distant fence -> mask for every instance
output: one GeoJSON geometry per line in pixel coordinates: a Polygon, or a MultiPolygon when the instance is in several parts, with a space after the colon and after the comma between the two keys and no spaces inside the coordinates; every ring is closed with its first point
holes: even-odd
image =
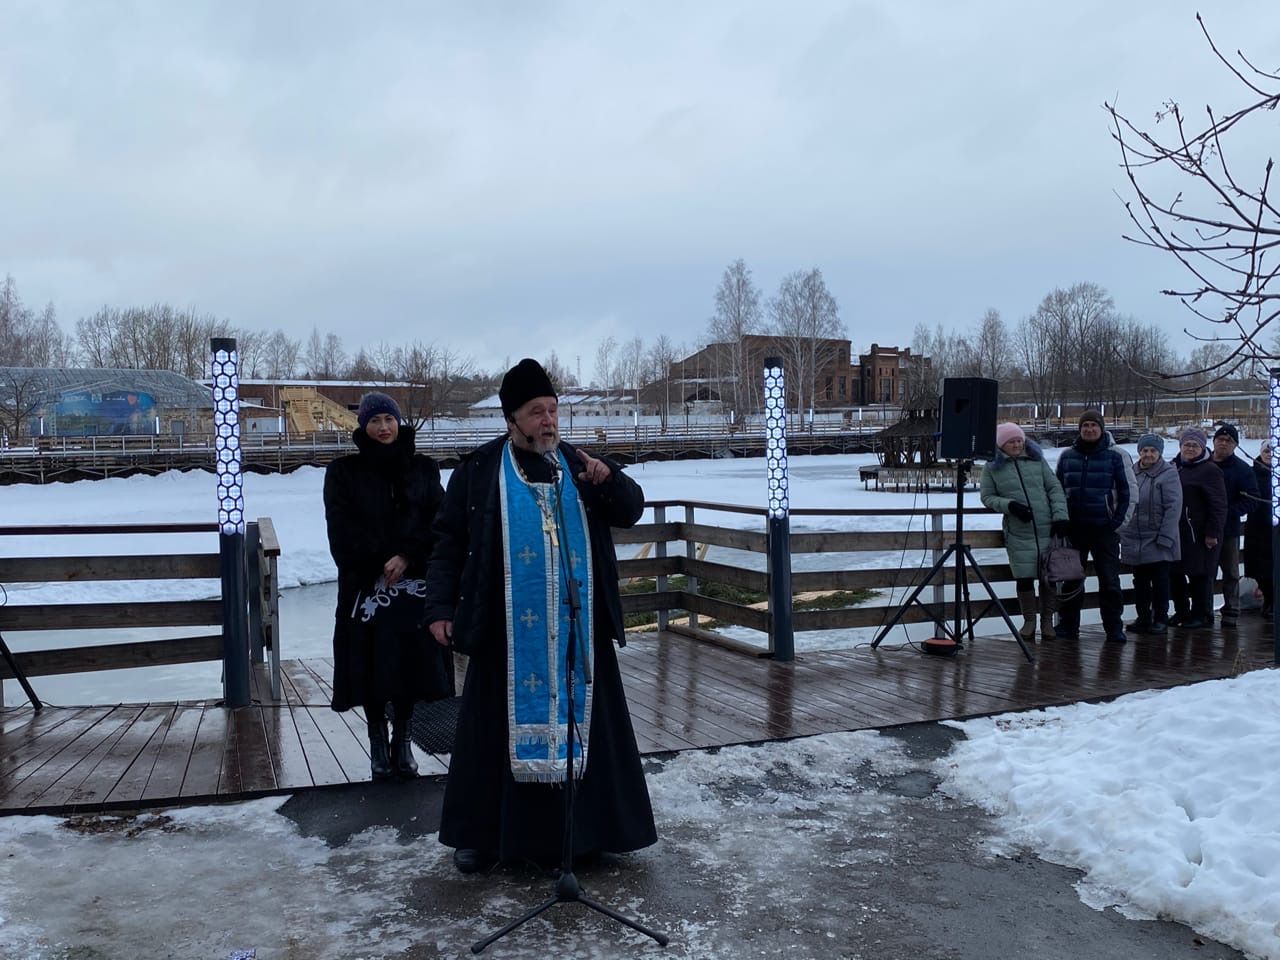
{"type": "MultiPolygon", "coordinates": [[[[222,600],[212,599],[83,603],[58,602],[0,606],[0,632],[68,630],[96,631],[144,627],[222,627],[222,600]]],[[[117,552],[88,556],[0,557],[0,583],[66,583],[177,580],[220,580],[219,553],[215,550],[205,553],[130,554],[117,552]]],[[[14,654],[20,669],[30,677],[221,660],[224,652],[221,632],[171,638],[37,650],[14,654]]],[[[270,653],[273,698],[280,698],[280,644],[277,561],[281,551],[270,517],[248,523],[246,535],[251,658],[259,663],[270,653]]],[[[217,534],[214,523],[0,526],[0,538],[21,537],[112,536],[111,549],[118,550],[120,537],[201,533],[217,534]]],[[[13,679],[13,674],[0,660],[0,679],[13,679]]],[[[0,684],[0,706],[3,702],[3,688],[0,684]]]]}
{"type": "MultiPolygon", "coordinates": [[[[650,501],[655,519],[614,533],[615,543],[656,545],[647,557],[619,561],[620,579],[655,578],[655,591],[623,595],[624,613],[655,612],[660,629],[763,656],[774,654],[774,611],[705,595],[709,581],[772,596],[767,563],[710,561],[698,557],[698,544],[764,557],[768,555],[769,539],[765,508],[680,500],[650,501]],[[724,624],[749,628],[765,635],[764,643],[745,641],[699,625],[702,616],[724,624]],[[757,530],[706,523],[706,514],[748,515],[759,519],[757,530]],[[671,589],[670,577],[685,576],[683,589],[671,589]]],[[[842,519],[893,520],[899,529],[808,531],[790,533],[789,548],[793,560],[792,595],[861,590],[891,591],[858,605],[791,612],[794,632],[879,627],[890,619],[913,587],[919,584],[955,537],[954,530],[945,528],[945,518],[956,516],[956,507],[915,509],[792,509],[792,523],[819,517],[842,519]],[[795,558],[809,554],[844,554],[875,559],[870,563],[833,564],[831,570],[796,570],[795,558]]],[[[914,606],[901,617],[901,623],[947,622],[953,618],[954,565],[948,565],[921,596],[922,606],[914,606]]],[[[1003,550],[1004,540],[1001,529],[969,529],[967,521],[963,541],[976,550],[1003,550]]],[[[1003,553],[979,565],[992,585],[1012,583],[1015,579],[1003,553]]],[[[976,578],[968,577],[974,618],[999,617],[976,578]]],[[[1098,607],[1097,589],[1090,589],[1083,600],[1086,608],[1098,607]]],[[[964,510],[965,516],[997,516],[984,508],[964,510]]],[[[1094,570],[1090,563],[1085,571],[1092,579],[1094,570]]]]}

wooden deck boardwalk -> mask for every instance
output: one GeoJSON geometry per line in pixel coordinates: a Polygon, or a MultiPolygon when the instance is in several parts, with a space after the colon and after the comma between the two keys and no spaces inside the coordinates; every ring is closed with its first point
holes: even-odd
{"type": "MultiPolygon", "coordinates": [[[[762,660],[669,634],[633,636],[619,656],[638,742],[643,753],[660,753],[1028,709],[1224,677],[1273,664],[1270,624],[1246,617],[1238,631],[1172,631],[1166,640],[1105,644],[1099,629],[1084,629],[1080,642],[1040,642],[1035,663],[1028,663],[1011,641],[981,638],[953,660],[923,656],[908,647],[804,652],[792,664],[762,660]]],[[[369,780],[364,718],[356,711],[338,715],[328,708],[332,664],[322,659],[284,663],[284,699],[272,703],[264,674],[255,675],[254,706],[231,712],[210,702],[48,707],[38,713],[23,705],[0,709],[0,814],[68,814],[238,800],[369,780]]],[[[449,757],[418,755],[423,775],[444,775],[449,757]]]]}

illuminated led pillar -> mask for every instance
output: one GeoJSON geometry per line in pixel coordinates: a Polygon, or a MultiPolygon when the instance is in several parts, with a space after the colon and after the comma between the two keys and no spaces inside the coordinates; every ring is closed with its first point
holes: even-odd
{"type": "Polygon", "coordinates": [[[238,385],[238,354],[234,338],[213,338],[211,342],[219,537],[223,623],[222,627],[224,700],[227,707],[242,707],[250,704],[249,649],[245,555],[245,524],[241,464],[238,385]]]}
{"type": "Polygon", "coordinates": [[[1280,614],[1275,613],[1277,590],[1280,585],[1280,563],[1276,560],[1280,552],[1280,495],[1280,441],[1280,367],[1274,367],[1270,369],[1269,436],[1271,449],[1272,569],[1273,627],[1274,661],[1280,665],[1280,614]]]}
{"type": "Polygon", "coordinates": [[[786,402],[783,364],[779,358],[771,357],[764,360],[764,390],[768,492],[768,567],[770,590],[771,635],[770,644],[774,659],[781,661],[791,661],[794,657],[794,634],[792,620],[792,600],[789,537],[789,509],[786,434],[786,402]]]}

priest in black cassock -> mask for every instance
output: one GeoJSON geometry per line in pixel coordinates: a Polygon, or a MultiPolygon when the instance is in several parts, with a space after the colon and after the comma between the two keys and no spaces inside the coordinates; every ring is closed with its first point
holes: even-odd
{"type": "Polygon", "coordinates": [[[627,852],[656,842],[654,820],[612,641],[625,644],[616,561],[610,527],[632,527],[643,513],[643,491],[612,459],[593,457],[559,438],[556,390],[538,362],[525,358],[505,374],[499,394],[509,433],[474,450],[454,470],[435,524],[435,545],[427,578],[427,622],[436,641],[470,657],[442,812],[440,842],[452,847],[457,868],[467,874],[503,861],[558,862],[562,849],[567,706],[565,663],[570,634],[560,553],[567,557],[582,591],[576,700],[574,853],[627,852]]]}

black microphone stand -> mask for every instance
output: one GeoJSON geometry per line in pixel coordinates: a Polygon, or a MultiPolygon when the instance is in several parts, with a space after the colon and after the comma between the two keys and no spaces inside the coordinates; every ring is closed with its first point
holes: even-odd
{"type": "Polygon", "coordinates": [[[653,939],[661,946],[666,946],[670,940],[665,934],[652,930],[587,896],[573,872],[573,834],[575,793],[574,760],[576,722],[575,679],[580,643],[586,683],[592,683],[591,663],[577,624],[581,607],[580,583],[574,576],[569,557],[563,511],[563,497],[559,495],[560,484],[565,482],[556,452],[544,455],[553,466],[553,488],[556,492],[554,513],[560,573],[566,586],[564,602],[569,605],[569,640],[565,664],[567,704],[566,768],[564,786],[564,821],[561,866],[550,897],[490,935],[472,945],[472,954],[478,954],[502,937],[559,903],[579,903],[653,939]]]}

